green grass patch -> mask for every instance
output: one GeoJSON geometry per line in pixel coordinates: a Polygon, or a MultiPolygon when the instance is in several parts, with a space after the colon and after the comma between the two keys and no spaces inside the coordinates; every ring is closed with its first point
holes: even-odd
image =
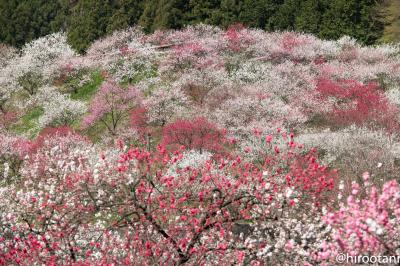
{"type": "Polygon", "coordinates": [[[14,133],[21,134],[28,133],[30,137],[32,137],[36,136],[39,130],[38,126],[37,128],[37,123],[39,118],[44,112],[43,108],[39,106],[32,109],[22,116],[19,121],[14,124],[11,128],[11,131],[16,132],[14,133]]]}
{"type": "Polygon", "coordinates": [[[99,142],[103,136],[108,135],[110,134],[107,128],[102,122],[98,121],[94,123],[90,127],[83,131],[82,133],[90,139],[91,141],[95,142],[99,142]]]}
{"type": "Polygon", "coordinates": [[[102,76],[100,71],[96,71],[92,73],[90,81],[78,89],[76,93],[71,93],[71,99],[85,101],[89,101],[93,94],[95,93],[102,83],[104,79],[102,76]]]}
{"type": "MultiPolygon", "coordinates": [[[[111,134],[108,129],[106,125],[100,120],[97,120],[87,128],[81,131],[81,135],[82,134],[86,136],[91,140],[94,142],[96,142],[100,141],[102,137],[106,136],[111,134]]],[[[106,122],[109,126],[111,123],[111,114],[107,114],[103,116],[102,120],[106,122]]]]}

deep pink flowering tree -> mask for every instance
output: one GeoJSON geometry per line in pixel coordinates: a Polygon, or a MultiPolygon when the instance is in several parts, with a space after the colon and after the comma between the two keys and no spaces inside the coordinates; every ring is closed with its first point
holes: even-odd
{"type": "Polygon", "coordinates": [[[140,137],[144,138],[147,135],[151,133],[150,126],[148,122],[148,117],[146,108],[142,107],[138,107],[134,109],[133,109],[130,115],[130,123],[132,128],[138,133],[140,137]]]}
{"type": "Polygon", "coordinates": [[[201,151],[206,150],[216,152],[222,152],[225,139],[223,130],[218,129],[216,126],[202,117],[198,117],[191,120],[186,120],[182,119],[166,125],[163,129],[162,143],[167,146],[171,146],[176,148],[176,146],[183,146],[187,149],[195,149],[201,151]]]}
{"type": "Polygon", "coordinates": [[[224,36],[227,42],[227,48],[234,52],[238,53],[239,52],[243,52],[249,45],[254,43],[255,42],[254,38],[250,32],[241,24],[234,24],[236,25],[232,25],[224,32],[224,36]]]}
{"type": "Polygon", "coordinates": [[[326,79],[320,79],[317,84],[317,90],[325,101],[328,99],[332,102],[333,100],[333,107],[328,115],[333,117],[333,121],[336,125],[345,126],[353,124],[364,125],[370,127],[381,127],[385,128],[389,131],[397,131],[400,127],[395,114],[398,112],[397,108],[389,103],[389,102],[378,86],[374,83],[362,84],[354,80],[344,80],[334,81],[326,79]]]}

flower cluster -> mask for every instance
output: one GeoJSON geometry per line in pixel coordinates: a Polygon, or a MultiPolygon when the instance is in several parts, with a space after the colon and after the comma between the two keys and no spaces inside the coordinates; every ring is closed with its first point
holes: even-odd
{"type": "Polygon", "coordinates": [[[280,152],[274,144],[276,136],[265,136],[264,153],[257,164],[244,162],[239,156],[213,158],[210,153],[197,153],[193,151],[169,153],[161,144],[152,152],[133,147],[124,151],[112,149],[101,151],[95,148],[83,138],[66,129],[45,131],[35,140],[22,163],[19,173],[20,177],[0,190],[1,199],[0,236],[2,240],[0,257],[1,263],[41,263],[46,261],[93,264],[118,260],[128,264],[139,259],[141,263],[204,263],[209,264],[216,261],[238,263],[248,261],[253,263],[271,260],[271,253],[278,255],[271,261],[287,261],[282,251],[289,250],[299,261],[319,249],[321,241],[330,232],[321,223],[318,215],[322,201],[327,203],[335,174],[323,166],[319,165],[313,151],[302,155],[292,135],[287,143],[287,149],[280,152]],[[292,230],[304,236],[300,239],[288,233],[292,230]]]}

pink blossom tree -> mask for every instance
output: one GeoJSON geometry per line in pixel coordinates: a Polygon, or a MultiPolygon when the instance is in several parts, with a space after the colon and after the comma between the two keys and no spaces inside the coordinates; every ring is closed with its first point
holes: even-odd
{"type": "Polygon", "coordinates": [[[337,253],[346,253],[352,256],[365,255],[399,256],[399,252],[398,248],[400,243],[398,236],[400,232],[400,188],[398,184],[395,180],[389,181],[380,189],[372,185],[370,176],[367,172],[363,174],[363,184],[353,182],[347,201],[341,205],[339,210],[333,210],[325,215],[324,220],[333,228],[331,236],[331,241],[328,241],[324,248],[318,255],[322,259],[330,259],[333,261],[337,253]]]}
{"type": "Polygon", "coordinates": [[[131,86],[125,89],[120,87],[114,82],[108,79],[99,89],[91,101],[89,108],[89,114],[84,117],[82,123],[83,128],[87,128],[97,121],[103,123],[111,134],[115,135],[119,126],[123,120],[128,115],[128,111],[138,103],[139,99],[139,94],[135,88],[131,86]]]}
{"type": "MultiPolygon", "coordinates": [[[[5,111],[0,113],[0,128],[8,130],[11,124],[17,120],[17,116],[16,112],[9,111],[5,111]]],[[[1,106],[0,108],[1,110],[1,106]]]]}

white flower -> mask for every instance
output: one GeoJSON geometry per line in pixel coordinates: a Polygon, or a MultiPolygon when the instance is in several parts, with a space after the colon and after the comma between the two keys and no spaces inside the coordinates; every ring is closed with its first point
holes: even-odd
{"type": "Polygon", "coordinates": [[[289,198],[290,198],[293,192],[294,191],[290,188],[287,188],[286,191],[286,197],[289,198]]]}
{"type": "Polygon", "coordinates": [[[51,124],[67,124],[72,121],[76,117],[85,113],[87,108],[85,104],[81,102],[76,100],[72,100],[69,96],[64,95],[57,91],[56,87],[46,87],[41,88],[35,97],[31,101],[35,102],[44,109],[44,113],[39,119],[39,123],[40,127],[45,127],[51,124]]]}
{"type": "Polygon", "coordinates": [[[344,188],[344,184],[343,180],[341,180],[338,187],[339,190],[343,190],[344,188]]]}

